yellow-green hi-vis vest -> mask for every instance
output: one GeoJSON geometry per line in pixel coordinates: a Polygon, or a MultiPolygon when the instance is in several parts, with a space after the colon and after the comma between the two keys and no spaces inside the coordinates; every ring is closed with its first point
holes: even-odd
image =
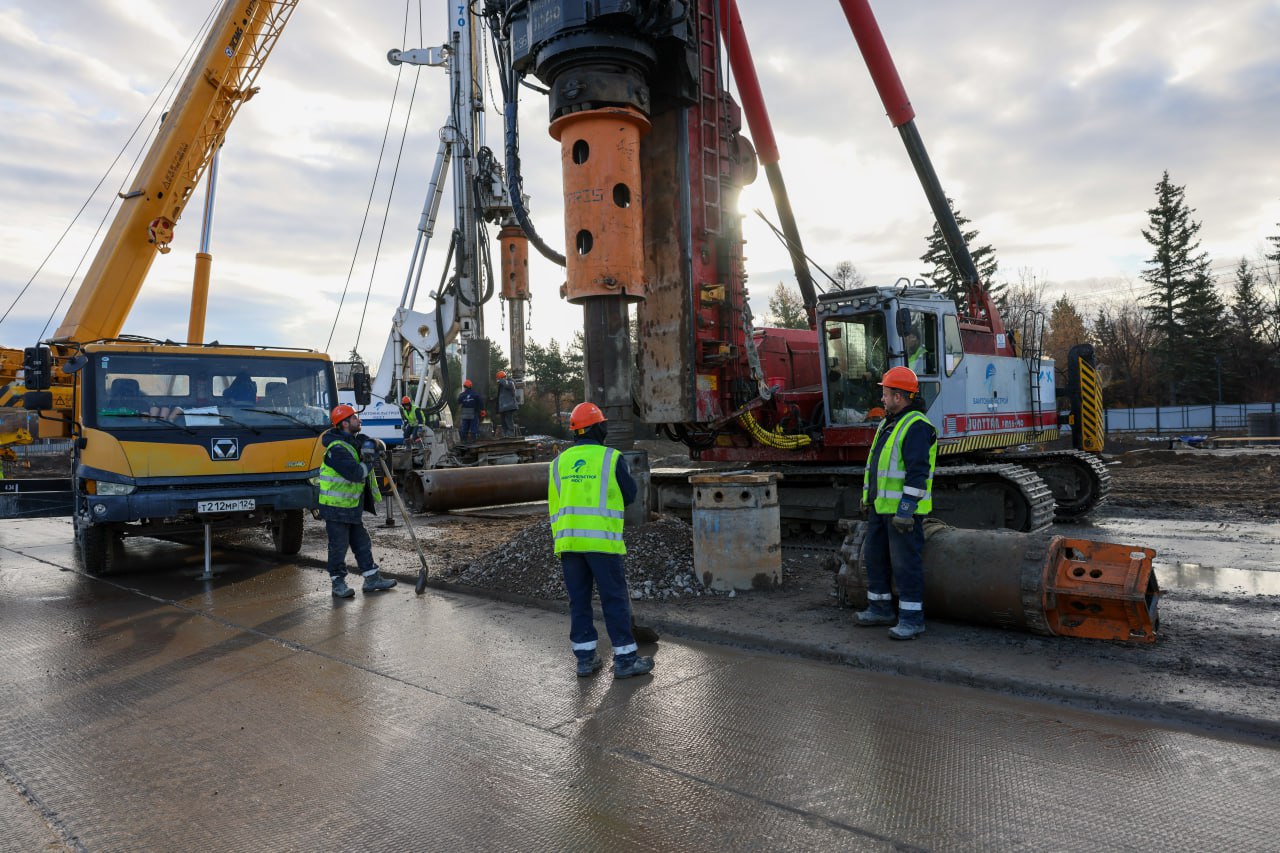
{"type": "MultiPolygon", "coordinates": [[[[323,505],[347,508],[360,506],[365,482],[353,482],[346,479],[326,462],[322,464],[319,475],[313,480],[319,488],[319,503],[323,505]]],[[[376,504],[381,502],[381,493],[374,473],[371,469],[367,479],[376,504]]],[[[359,463],[359,455],[346,441],[338,441],[353,457],[359,463]]]]}
{"type": "Polygon", "coordinates": [[[577,445],[563,451],[551,464],[548,491],[548,501],[555,553],[570,552],[589,552],[621,555],[627,553],[623,538],[624,518],[624,503],[622,493],[616,482],[615,473],[619,458],[618,451],[598,445],[577,445]]]}
{"type": "MultiPolygon", "coordinates": [[[[868,496],[871,471],[876,471],[877,483],[874,511],[879,514],[896,514],[899,502],[905,492],[906,470],[902,460],[902,444],[908,428],[918,420],[928,421],[927,417],[919,411],[911,411],[898,420],[877,457],[868,459],[864,473],[864,482],[862,496],[864,504],[868,496]]],[[[929,449],[929,474],[922,494],[907,495],[918,500],[915,515],[926,515],[932,510],[932,484],[935,470],[937,445],[935,441],[929,449]]],[[[878,427],[872,443],[873,449],[885,425],[883,420],[878,427]]]]}

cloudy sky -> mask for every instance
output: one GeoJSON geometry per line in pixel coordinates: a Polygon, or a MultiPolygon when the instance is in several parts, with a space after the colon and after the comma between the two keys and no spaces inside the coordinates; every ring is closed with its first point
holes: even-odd
{"type": "MultiPolygon", "coordinates": [[[[1075,297],[1087,311],[1130,287],[1151,251],[1140,235],[1162,171],[1186,189],[1203,241],[1225,283],[1241,256],[1254,258],[1280,226],[1280,1],[1082,0],[881,0],[872,2],[917,114],[917,123],[947,192],[997,253],[1003,280],[1033,277],[1075,297]]],[[[425,2],[420,37],[415,0],[407,39],[405,0],[303,0],[258,82],[263,91],[241,111],[223,152],[213,236],[214,278],[207,328],[209,339],[326,348],[337,357],[355,347],[376,361],[401,289],[447,103],[442,69],[397,70],[384,59],[388,48],[440,44],[445,40],[447,3],[425,2]],[[417,87],[393,192],[391,180],[414,79],[417,87]],[[378,184],[372,183],[390,113],[390,140],[378,184]],[[357,238],[372,193],[372,212],[357,256],[357,238]]],[[[20,347],[58,326],[71,297],[57,303],[138,150],[126,144],[213,6],[204,0],[0,0],[0,314],[8,310],[105,173],[104,185],[0,328],[0,342],[20,347]]],[[[896,133],[888,123],[836,0],[739,0],[782,153],[782,164],[808,253],[828,268],[849,259],[872,284],[918,275],[931,215],[896,133]]],[[[158,337],[184,337],[202,200],[189,203],[171,254],[157,259],[125,331],[158,337]]],[[[562,244],[558,145],[546,135],[546,104],[528,92],[522,100],[522,154],[535,224],[552,244],[562,244]]],[[[581,313],[559,301],[560,269],[534,258],[531,339],[566,341],[581,313]]],[[[794,280],[785,253],[757,217],[747,215],[747,254],[757,314],[778,282],[794,280]]],[[[772,210],[764,178],[744,193],[743,210],[772,210]]],[[[440,274],[446,240],[435,240],[424,279],[433,287],[440,274]]],[[[485,316],[489,334],[502,342],[507,336],[496,298],[485,316]]],[[[493,112],[488,144],[500,151],[499,113],[493,112]]]]}

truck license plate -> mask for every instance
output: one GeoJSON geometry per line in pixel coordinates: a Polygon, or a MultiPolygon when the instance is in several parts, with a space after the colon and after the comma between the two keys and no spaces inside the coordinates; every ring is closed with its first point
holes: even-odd
{"type": "Polygon", "coordinates": [[[255,510],[256,504],[255,499],[231,499],[227,500],[220,500],[198,501],[197,506],[197,513],[202,514],[247,511],[255,510]]]}

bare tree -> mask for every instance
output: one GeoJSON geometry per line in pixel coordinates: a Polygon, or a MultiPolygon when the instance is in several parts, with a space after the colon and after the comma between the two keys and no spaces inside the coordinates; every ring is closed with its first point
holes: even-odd
{"type": "Polygon", "coordinates": [[[1155,352],[1159,343],[1159,331],[1148,310],[1140,303],[1137,295],[1132,292],[1126,296],[1111,301],[1100,307],[1093,323],[1096,353],[1108,405],[1138,406],[1158,403],[1159,391],[1156,379],[1155,352]]]}
{"type": "Polygon", "coordinates": [[[849,290],[865,286],[865,278],[850,261],[845,260],[838,263],[833,272],[833,277],[841,290],[849,290]]]}
{"type": "Polygon", "coordinates": [[[1028,342],[1023,340],[1030,331],[1028,319],[1037,314],[1049,316],[1047,300],[1048,282],[1042,277],[1038,277],[1027,267],[1019,268],[1017,284],[1011,286],[1003,293],[1004,301],[1002,313],[1006,328],[1016,333],[1019,344],[1025,346],[1028,342]]]}

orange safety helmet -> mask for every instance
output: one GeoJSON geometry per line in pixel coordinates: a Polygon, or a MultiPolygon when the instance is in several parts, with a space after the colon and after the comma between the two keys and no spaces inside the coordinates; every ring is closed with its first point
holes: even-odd
{"type": "Polygon", "coordinates": [[[886,371],[879,385],[916,394],[919,390],[919,383],[918,378],[914,371],[904,366],[895,366],[886,371]]]}
{"type": "Polygon", "coordinates": [[[596,404],[588,402],[579,403],[572,411],[570,418],[570,429],[576,431],[583,430],[597,423],[604,423],[607,419],[601,410],[596,404]]]}
{"type": "Polygon", "coordinates": [[[401,403],[408,406],[411,402],[411,398],[407,395],[402,397],[401,403]]]}
{"type": "Polygon", "coordinates": [[[469,388],[473,386],[473,382],[469,379],[465,379],[463,383],[463,387],[469,388]]]}
{"type": "Polygon", "coordinates": [[[345,404],[339,404],[332,409],[331,416],[331,424],[336,427],[349,418],[358,414],[352,406],[345,404]]]}
{"type": "Polygon", "coordinates": [[[500,369],[496,374],[496,379],[502,379],[506,377],[506,372],[500,369]]]}

